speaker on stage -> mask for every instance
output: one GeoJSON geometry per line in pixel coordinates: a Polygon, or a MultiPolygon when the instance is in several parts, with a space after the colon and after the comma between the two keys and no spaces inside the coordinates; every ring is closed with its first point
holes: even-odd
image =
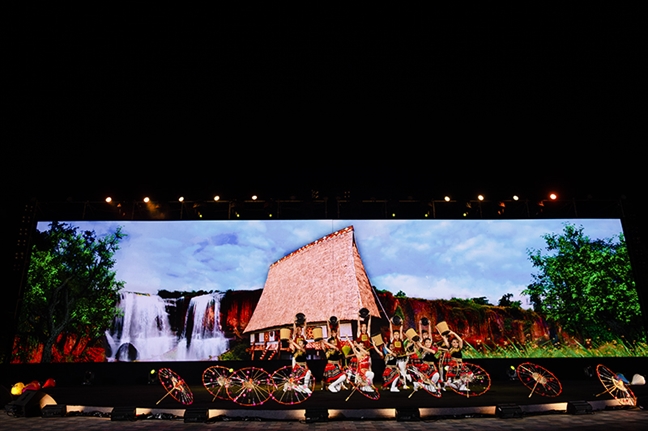
{"type": "Polygon", "coordinates": [[[515,404],[501,404],[496,406],[496,416],[503,419],[508,418],[522,418],[522,411],[520,406],[515,404]]]}
{"type": "Polygon", "coordinates": [[[186,409],[184,413],[184,423],[205,423],[209,418],[209,413],[208,409],[202,408],[193,408],[191,409],[186,409]]]}
{"type": "Polygon", "coordinates": [[[588,414],[592,414],[592,406],[587,402],[583,400],[573,401],[568,402],[567,407],[567,413],[575,415],[588,414]]]}
{"type": "Polygon", "coordinates": [[[420,421],[420,413],[418,408],[406,407],[396,408],[396,412],[395,416],[397,421],[420,421]]]}
{"type": "Polygon", "coordinates": [[[15,400],[5,406],[6,413],[11,416],[20,417],[34,417],[41,416],[41,408],[48,404],[57,404],[52,397],[43,391],[31,391],[26,391],[15,400]]]}

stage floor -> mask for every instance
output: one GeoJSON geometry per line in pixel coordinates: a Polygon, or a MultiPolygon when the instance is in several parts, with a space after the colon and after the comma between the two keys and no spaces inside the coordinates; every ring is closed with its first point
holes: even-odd
{"type": "MultiPolygon", "coordinates": [[[[241,406],[230,400],[215,399],[203,386],[189,385],[195,401],[187,407],[170,396],[165,397],[166,392],[161,384],[122,386],[96,386],[56,387],[45,390],[57,403],[69,406],[100,407],[110,408],[131,406],[144,409],[173,410],[189,408],[201,408],[221,411],[226,415],[246,416],[255,417],[261,413],[274,415],[277,419],[288,415],[287,411],[317,408],[347,411],[346,416],[352,411],[356,410],[364,417],[383,417],[381,410],[392,410],[387,415],[392,417],[393,409],[412,408],[434,411],[439,415],[452,415],[458,412],[488,412],[487,408],[502,404],[514,404],[540,410],[564,410],[565,402],[583,400],[594,402],[606,401],[609,406],[622,406],[607,393],[601,393],[605,390],[597,378],[586,380],[564,381],[562,393],[556,397],[546,397],[533,393],[519,381],[494,381],[487,392],[480,396],[466,397],[449,390],[443,392],[439,399],[422,390],[412,393],[411,389],[395,393],[385,390],[380,390],[380,398],[376,400],[369,399],[357,391],[351,395],[351,390],[332,393],[317,386],[311,397],[299,404],[289,405],[279,404],[271,398],[261,405],[250,407],[241,406]]],[[[648,393],[647,386],[637,386],[632,388],[639,399],[644,399],[648,393]]]]}
{"type": "MultiPolygon", "coordinates": [[[[382,389],[378,400],[369,399],[357,391],[352,394],[350,390],[333,393],[322,389],[318,384],[311,397],[299,404],[289,405],[280,404],[271,398],[258,406],[242,406],[230,400],[216,398],[205,389],[200,378],[208,363],[176,363],[171,365],[186,379],[194,401],[186,406],[170,396],[158,380],[146,384],[147,370],[160,369],[163,364],[138,363],[83,364],[34,364],[2,367],[3,386],[8,387],[16,381],[28,382],[35,378],[42,381],[51,376],[57,380],[56,387],[43,390],[57,404],[66,406],[68,412],[77,411],[110,413],[114,407],[136,407],[138,415],[166,413],[182,417],[186,409],[209,410],[209,417],[261,420],[304,420],[306,410],[326,410],[331,420],[355,419],[376,420],[393,420],[397,411],[418,410],[422,419],[427,420],[471,416],[495,417],[496,407],[509,404],[519,406],[523,415],[565,414],[568,402],[584,400],[589,402],[595,410],[614,408],[627,408],[607,393],[596,375],[585,376],[582,370],[595,368],[602,359],[536,360],[556,373],[562,384],[562,392],[556,397],[546,397],[530,390],[519,381],[504,377],[513,360],[495,360],[481,361],[482,366],[490,372],[492,380],[489,390],[480,396],[462,396],[448,389],[439,399],[422,390],[412,393],[411,389],[395,393],[382,389]],[[91,368],[98,381],[89,385],[81,384],[80,377],[91,368]]],[[[647,358],[604,358],[605,363],[629,376],[636,372],[646,376],[648,365],[647,358]]],[[[630,387],[637,397],[639,407],[648,402],[648,385],[630,387]]],[[[229,367],[240,364],[223,364],[229,367]]]]}

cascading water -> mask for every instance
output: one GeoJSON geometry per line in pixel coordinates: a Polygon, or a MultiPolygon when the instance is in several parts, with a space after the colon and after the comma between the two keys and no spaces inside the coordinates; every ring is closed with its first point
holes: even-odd
{"type": "Polygon", "coordinates": [[[131,292],[122,292],[119,304],[121,317],[116,318],[113,330],[107,331],[106,335],[109,345],[111,354],[108,360],[117,361],[130,361],[134,360],[147,361],[157,360],[164,354],[174,348],[176,344],[176,338],[171,330],[164,300],[160,296],[139,294],[131,292]]]}
{"type": "Polygon", "coordinates": [[[178,355],[178,360],[216,360],[228,347],[228,341],[224,336],[219,323],[220,305],[222,294],[218,293],[212,293],[192,298],[189,305],[185,321],[185,327],[183,337],[179,343],[177,351],[178,355]]]}
{"type": "Polygon", "coordinates": [[[185,327],[182,334],[177,334],[170,328],[168,308],[176,308],[176,302],[167,301],[156,295],[141,294],[129,292],[122,292],[119,304],[120,317],[116,318],[112,329],[106,332],[109,356],[107,361],[173,361],[216,360],[228,347],[228,342],[222,332],[219,322],[221,293],[215,293],[198,296],[191,299],[184,319],[185,327]]]}

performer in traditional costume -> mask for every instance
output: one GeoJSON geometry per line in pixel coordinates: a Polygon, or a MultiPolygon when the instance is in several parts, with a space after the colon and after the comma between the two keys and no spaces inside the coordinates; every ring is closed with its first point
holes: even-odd
{"type": "MultiPolygon", "coordinates": [[[[411,381],[411,376],[407,375],[406,368],[408,357],[401,336],[402,323],[398,329],[394,329],[390,319],[390,342],[387,348],[390,354],[395,358],[397,367],[400,374],[403,389],[410,389],[407,385],[407,381],[411,381]]],[[[398,382],[392,382],[390,389],[393,392],[399,392],[397,386],[398,382]]],[[[400,318],[395,320],[400,323],[400,318]]]]}
{"type": "Polygon", "coordinates": [[[303,379],[303,382],[298,389],[306,393],[312,393],[309,387],[312,374],[307,365],[306,358],[306,350],[307,342],[304,338],[300,338],[297,342],[289,339],[290,346],[293,353],[292,361],[293,375],[299,380],[303,379]]]}
{"type": "MultiPolygon", "coordinates": [[[[425,383],[425,389],[431,392],[436,392],[438,383],[440,376],[436,364],[436,354],[439,349],[433,345],[431,338],[426,337],[422,343],[418,342],[417,346],[420,352],[421,360],[417,367],[420,372],[425,375],[428,381],[425,383]]],[[[416,381],[414,384],[415,389],[418,389],[416,381]]]]}
{"type": "Polygon", "coordinates": [[[457,377],[462,365],[462,357],[463,341],[459,335],[453,331],[449,330],[447,334],[442,334],[443,339],[447,350],[445,353],[448,368],[446,374],[446,384],[450,385],[461,391],[466,391],[469,389],[455,377],[457,377]],[[449,342],[449,336],[453,337],[449,342]]]}
{"type": "Polygon", "coordinates": [[[358,325],[357,336],[354,342],[361,344],[366,351],[369,351],[372,347],[371,339],[370,335],[371,331],[371,316],[369,315],[365,321],[360,319],[361,317],[358,318],[358,325]]]}
{"type": "Polygon", "coordinates": [[[326,348],[327,363],[324,370],[323,378],[325,383],[328,384],[328,390],[332,392],[339,392],[347,377],[342,368],[341,362],[344,356],[341,350],[339,341],[337,338],[337,332],[332,330],[331,335],[327,341],[322,341],[322,343],[326,348]]]}
{"type": "Polygon", "coordinates": [[[353,350],[357,358],[357,368],[355,372],[355,382],[354,382],[359,389],[366,392],[374,392],[373,383],[374,374],[371,370],[370,363],[370,354],[368,350],[366,350],[362,344],[357,342],[352,344],[353,350]]]}

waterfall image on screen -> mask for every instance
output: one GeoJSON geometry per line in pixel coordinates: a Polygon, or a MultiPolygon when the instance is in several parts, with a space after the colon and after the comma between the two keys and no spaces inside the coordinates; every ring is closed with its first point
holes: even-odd
{"type": "Polygon", "coordinates": [[[182,300],[165,300],[156,295],[122,292],[119,304],[119,314],[112,328],[106,332],[108,361],[135,361],[214,360],[227,350],[228,343],[222,332],[218,321],[219,317],[221,294],[209,294],[192,297],[185,313],[184,326],[179,334],[171,327],[169,313],[181,313],[182,300]]]}

